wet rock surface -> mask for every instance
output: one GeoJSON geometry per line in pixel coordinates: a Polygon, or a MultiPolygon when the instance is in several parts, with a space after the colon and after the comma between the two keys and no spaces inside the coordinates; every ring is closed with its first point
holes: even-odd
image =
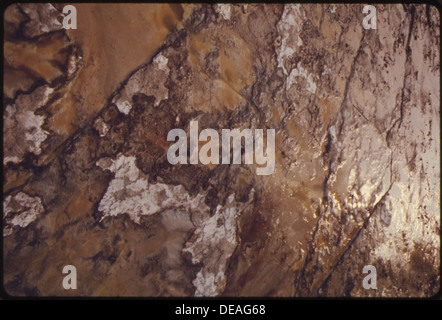
{"type": "Polygon", "coordinates": [[[277,5],[77,4],[78,30],[63,30],[62,4],[14,4],[5,9],[3,122],[4,126],[3,238],[4,286],[8,294],[20,296],[340,296],[422,297],[434,295],[440,288],[440,91],[439,12],[429,5],[377,5],[377,29],[364,30],[362,5],[296,4],[277,5]],[[177,127],[189,133],[189,121],[198,121],[199,129],[276,129],[275,170],[271,175],[256,175],[257,164],[169,164],[167,132],[177,127]],[[62,287],[64,265],[76,266],[78,290],[66,290],[62,287]],[[377,269],[377,289],[363,289],[363,269],[368,264],[377,269]]]}

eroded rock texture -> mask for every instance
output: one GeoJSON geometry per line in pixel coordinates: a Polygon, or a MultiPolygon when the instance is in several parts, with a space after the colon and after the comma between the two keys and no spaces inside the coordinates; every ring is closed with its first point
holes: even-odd
{"type": "Polygon", "coordinates": [[[77,4],[78,30],[63,30],[62,4],[14,4],[5,11],[3,140],[4,144],[3,229],[4,287],[10,295],[47,296],[380,296],[384,297],[431,296],[439,290],[440,246],[440,91],[439,12],[429,5],[377,5],[377,30],[362,28],[363,5],[295,4],[277,5],[77,4]],[[199,129],[276,129],[276,168],[272,175],[256,175],[256,164],[172,165],[167,161],[167,133],[175,127],[189,132],[189,121],[199,121],[199,129]],[[65,290],[62,286],[64,265],[75,265],[78,276],[78,290],[65,290]],[[377,270],[377,289],[363,289],[364,265],[374,265],[377,270]]]}

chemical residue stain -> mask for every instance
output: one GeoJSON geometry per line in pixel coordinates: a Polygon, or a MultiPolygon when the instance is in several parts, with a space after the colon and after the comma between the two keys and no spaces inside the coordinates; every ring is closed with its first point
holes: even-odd
{"type": "Polygon", "coordinates": [[[62,72],[55,62],[60,63],[64,61],[56,61],[60,58],[58,55],[59,51],[66,46],[66,40],[64,35],[60,33],[56,33],[47,38],[37,42],[5,42],[4,46],[5,62],[14,68],[24,68],[30,73],[42,78],[49,83],[57,77],[62,75],[62,72]]]}
{"type": "Polygon", "coordinates": [[[68,46],[67,38],[61,33],[54,33],[34,41],[6,40],[4,44],[4,84],[5,96],[12,98],[18,89],[25,91],[29,89],[35,81],[40,80],[50,83],[59,77],[63,76],[63,66],[65,65],[67,55],[61,52],[68,46]]]}

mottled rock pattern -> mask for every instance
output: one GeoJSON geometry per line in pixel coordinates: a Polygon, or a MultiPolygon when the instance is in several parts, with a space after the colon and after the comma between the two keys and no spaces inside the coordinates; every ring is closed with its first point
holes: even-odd
{"type": "Polygon", "coordinates": [[[3,251],[5,288],[10,295],[45,296],[381,296],[431,296],[439,290],[440,246],[440,17],[436,8],[426,5],[377,5],[377,30],[365,30],[362,26],[362,5],[296,4],[276,5],[78,4],[78,30],[62,30],[62,5],[18,4],[9,6],[5,13],[4,154],[3,251]],[[200,129],[276,129],[276,167],[273,175],[256,176],[256,165],[172,165],[167,161],[168,131],[178,127],[188,132],[191,120],[198,120],[200,129]],[[78,273],[78,290],[64,290],[62,284],[64,265],[75,265],[78,273]],[[377,291],[362,288],[364,265],[375,265],[378,272],[377,291]]]}

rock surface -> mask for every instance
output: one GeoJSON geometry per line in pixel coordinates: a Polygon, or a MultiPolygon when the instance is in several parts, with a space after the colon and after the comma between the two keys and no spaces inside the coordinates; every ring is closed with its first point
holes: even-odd
{"type": "Polygon", "coordinates": [[[163,4],[77,4],[78,29],[63,30],[62,4],[13,4],[5,10],[3,141],[4,145],[3,228],[4,289],[12,296],[329,296],[429,297],[440,289],[440,16],[436,8],[428,5],[377,5],[377,29],[363,29],[363,5],[299,4],[274,5],[248,4],[197,5],[163,4]],[[272,175],[256,175],[257,164],[170,164],[167,159],[168,131],[178,127],[189,133],[189,121],[199,121],[199,129],[276,129],[276,167],[272,175]],[[64,265],[76,266],[78,290],[66,290],[62,287],[64,265]],[[363,289],[365,265],[374,265],[377,271],[377,289],[363,289]]]}

